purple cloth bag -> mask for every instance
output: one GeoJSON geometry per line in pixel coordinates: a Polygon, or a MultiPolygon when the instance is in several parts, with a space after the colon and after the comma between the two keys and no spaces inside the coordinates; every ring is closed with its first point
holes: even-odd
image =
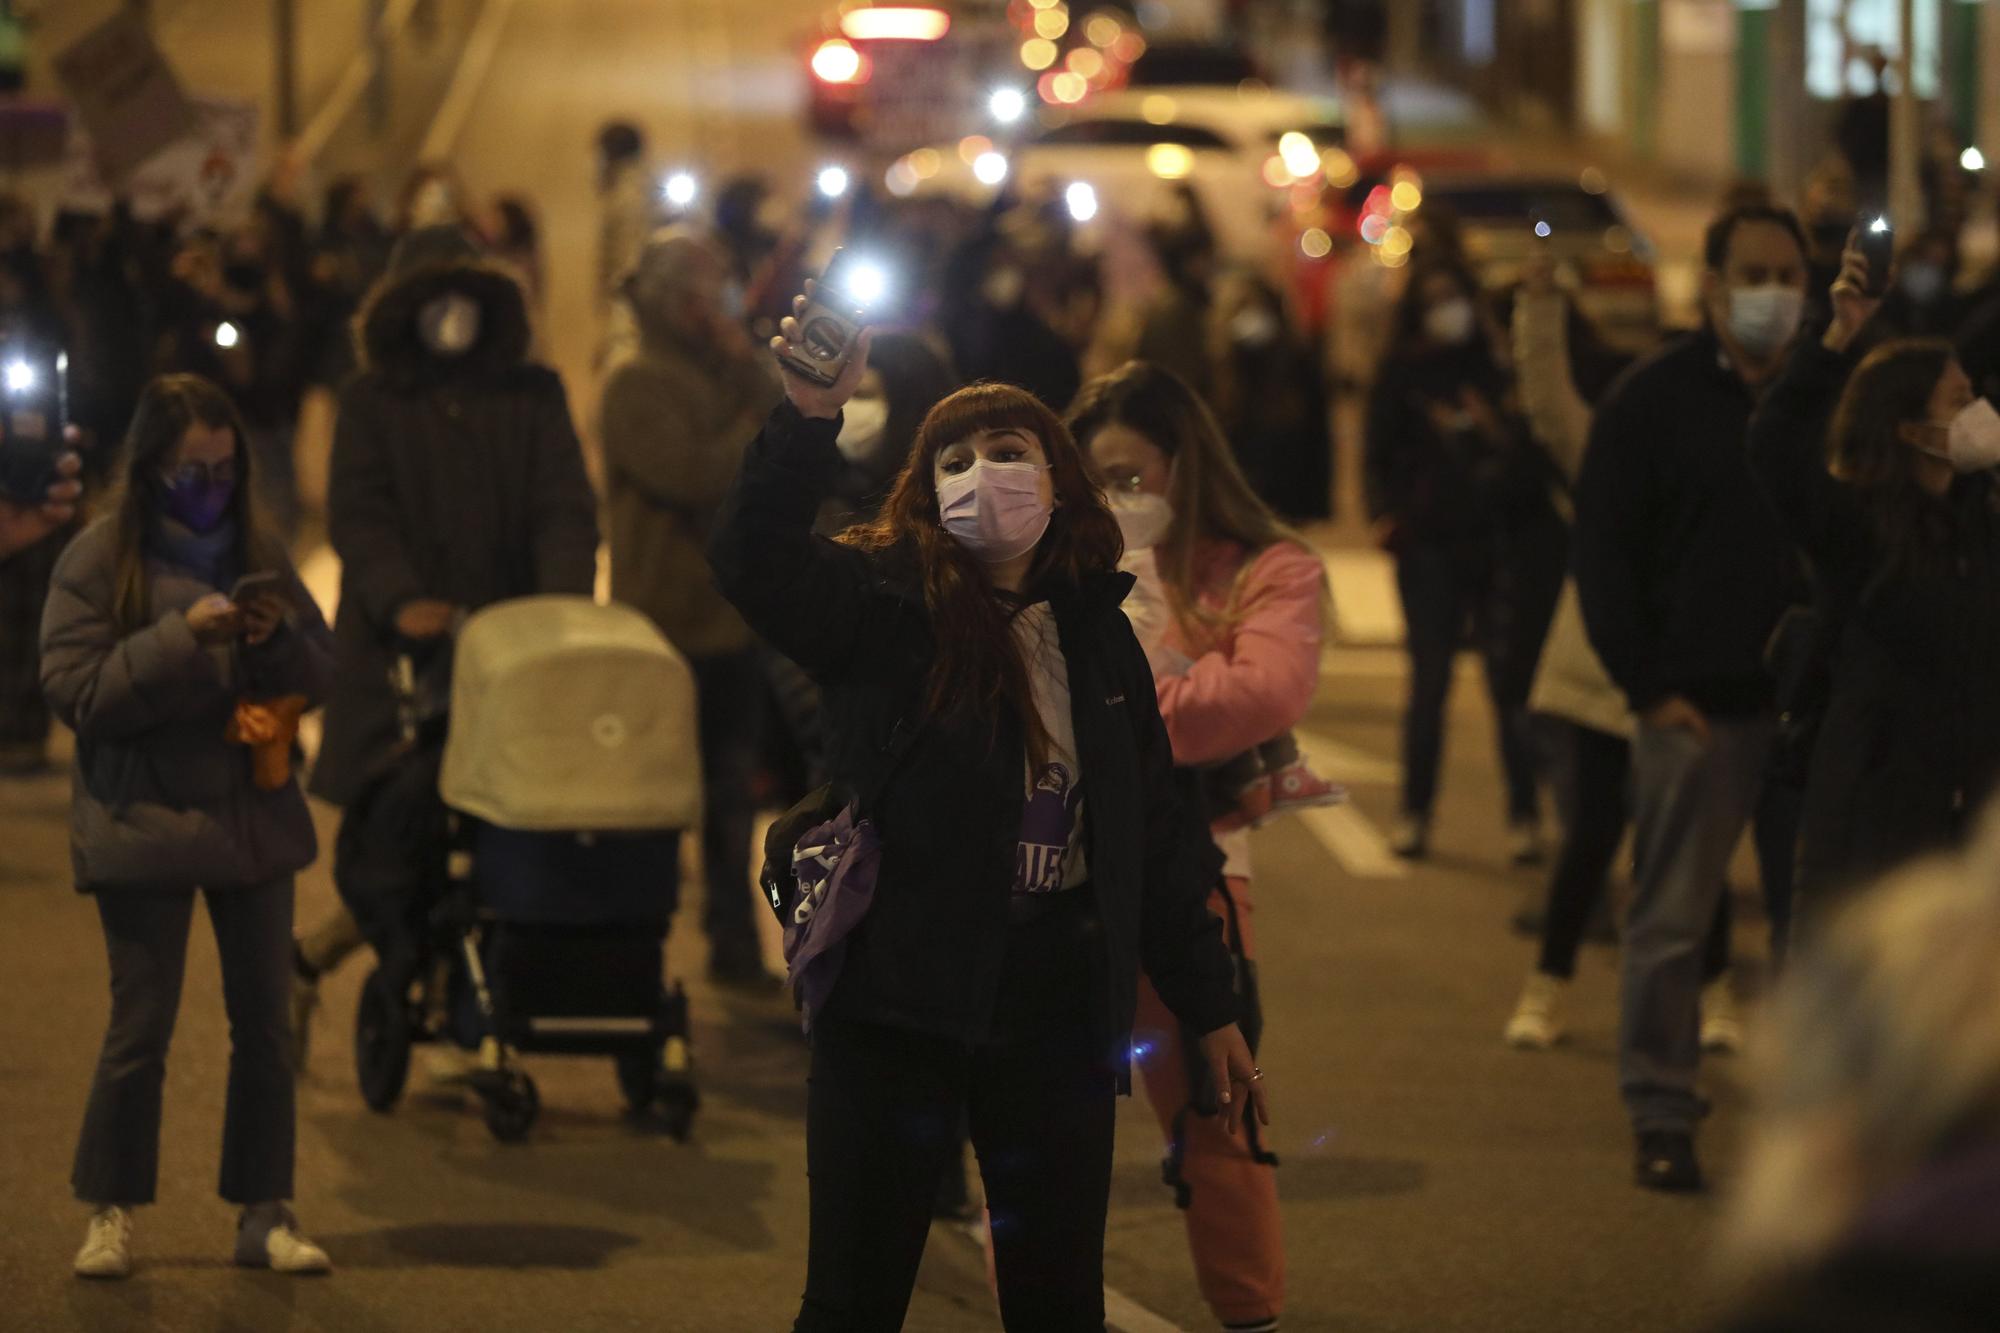
{"type": "Polygon", "coordinates": [[[831,820],[808,829],[793,851],[792,872],[797,888],[784,921],[783,944],[790,989],[801,1007],[807,1031],[830,995],[844,959],[847,938],[870,908],[879,870],[882,846],[871,822],[857,816],[857,803],[850,802],[831,820]]]}

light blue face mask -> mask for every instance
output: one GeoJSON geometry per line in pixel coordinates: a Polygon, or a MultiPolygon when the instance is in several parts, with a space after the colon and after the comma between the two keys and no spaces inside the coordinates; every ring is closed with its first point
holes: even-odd
{"type": "Polygon", "coordinates": [[[1768,358],[1783,349],[1797,331],[1804,304],[1804,294],[1800,289],[1780,283],[1768,283],[1757,286],[1735,287],[1729,291],[1729,330],[1736,343],[1753,357],[1768,358]]]}

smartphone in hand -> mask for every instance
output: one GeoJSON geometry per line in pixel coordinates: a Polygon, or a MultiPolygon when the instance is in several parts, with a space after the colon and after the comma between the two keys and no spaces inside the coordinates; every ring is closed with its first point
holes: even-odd
{"type": "Polygon", "coordinates": [[[1871,297],[1882,297],[1889,289],[1895,249],[1895,232],[1886,213],[1862,217],[1857,225],[1859,248],[1870,266],[1865,294],[1871,297]]]}
{"type": "Polygon", "coordinates": [[[0,340],[0,494],[20,505],[37,508],[45,502],[48,488],[57,480],[58,460],[68,447],[64,438],[67,409],[67,355],[59,350],[24,340],[0,340]]]}
{"type": "Polygon", "coordinates": [[[283,575],[275,572],[262,572],[246,575],[238,580],[231,591],[230,599],[238,608],[260,598],[271,598],[279,600],[289,606],[293,599],[290,581],[283,575]]]}
{"type": "Polygon", "coordinates": [[[885,276],[877,263],[843,248],[835,253],[818,280],[803,312],[798,317],[798,336],[780,357],[788,370],[824,387],[833,385],[845,369],[861,329],[884,296],[885,276]]]}

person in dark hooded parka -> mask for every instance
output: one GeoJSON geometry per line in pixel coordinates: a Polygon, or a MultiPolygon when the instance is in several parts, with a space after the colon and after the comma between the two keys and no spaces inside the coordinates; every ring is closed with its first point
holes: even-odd
{"type": "MultiPolygon", "coordinates": [[[[445,642],[463,616],[498,601],[534,594],[591,594],[598,539],[595,501],[561,381],[553,370],[528,360],[531,331],[523,295],[511,276],[481,263],[473,242],[460,227],[434,227],[407,234],[355,322],[361,372],[342,389],[331,463],[328,534],[344,568],[335,633],[340,666],[310,791],[349,812],[397,752],[403,734],[390,674],[401,648],[445,642]]],[[[302,1049],[318,976],[354,950],[362,936],[345,911],[300,941],[296,1020],[302,1049]]]]}

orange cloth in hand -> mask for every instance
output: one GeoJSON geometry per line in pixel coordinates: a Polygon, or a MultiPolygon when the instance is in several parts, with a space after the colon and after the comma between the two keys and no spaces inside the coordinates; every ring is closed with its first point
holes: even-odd
{"type": "Polygon", "coordinates": [[[227,741],[248,745],[252,752],[253,781],[262,790],[277,791],[291,781],[291,750],[308,701],[302,695],[288,695],[277,699],[261,701],[239,700],[226,733],[227,741]]]}

